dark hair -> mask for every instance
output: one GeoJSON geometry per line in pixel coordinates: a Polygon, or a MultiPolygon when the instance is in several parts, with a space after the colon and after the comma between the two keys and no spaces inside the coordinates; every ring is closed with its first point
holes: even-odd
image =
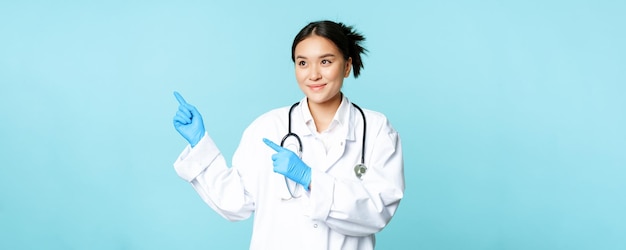
{"type": "Polygon", "coordinates": [[[295,54],[294,56],[296,46],[302,41],[310,36],[315,35],[327,38],[335,44],[343,54],[345,61],[352,57],[352,63],[354,72],[353,74],[356,79],[359,75],[363,65],[361,54],[366,54],[367,50],[361,46],[361,42],[365,40],[365,37],[361,34],[355,31],[352,26],[347,26],[341,23],[336,23],[332,21],[324,20],[322,21],[312,22],[300,30],[294,39],[292,47],[292,61],[295,61],[295,54]]]}

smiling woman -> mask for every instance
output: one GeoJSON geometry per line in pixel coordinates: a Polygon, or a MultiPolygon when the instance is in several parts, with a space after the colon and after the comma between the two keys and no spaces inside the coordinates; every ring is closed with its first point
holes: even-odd
{"type": "Polygon", "coordinates": [[[251,249],[373,249],[375,245],[375,234],[383,229],[391,220],[404,194],[404,170],[400,137],[383,114],[353,105],[341,91],[344,79],[349,77],[352,68],[356,78],[363,67],[361,57],[365,50],[360,44],[364,37],[343,24],[330,21],[312,22],[302,29],[294,39],[292,50],[296,79],[305,97],[297,104],[269,111],[258,118],[246,129],[232,162],[232,167],[228,167],[224,158],[204,128],[202,117],[196,108],[185,101],[179,93],[174,93],[180,105],[174,119],[174,127],[189,143],[174,164],[177,174],[192,185],[205,202],[224,218],[231,220],[243,220],[255,213],[251,249]],[[285,147],[284,142],[292,136],[298,140],[295,151],[285,147]],[[282,140],[280,146],[273,142],[282,140]]]}
{"type": "Polygon", "coordinates": [[[295,37],[292,49],[292,58],[296,66],[296,78],[302,91],[307,97],[315,125],[318,132],[324,131],[329,125],[342,98],[341,91],[343,84],[343,79],[349,77],[351,69],[354,63],[354,76],[357,77],[363,67],[360,54],[366,50],[358,43],[364,40],[363,36],[352,31],[351,27],[327,21],[321,21],[309,24],[295,37]]]}
{"type": "MultiPolygon", "coordinates": [[[[301,239],[299,250],[332,228],[332,236],[345,235],[346,246],[352,246],[357,233],[368,233],[385,224],[383,231],[376,233],[376,249],[453,249],[476,250],[523,249],[585,249],[626,250],[626,153],[626,62],[625,1],[606,0],[590,1],[322,1],[157,1],[0,1],[0,149],[0,249],[244,249],[266,237],[268,244],[289,244],[301,239]],[[396,183],[377,167],[384,163],[376,145],[389,145],[376,127],[377,113],[364,110],[367,121],[366,154],[361,153],[363,118],[351,105],[338,105],[337,118],[324,130],[317,124],[296,78],[295,47],[305,45],[293,37],[312,21],[327,19],[352,25],[368,38],[360,43],[370,51],[363,58],[365,69],[356,67],[357,53],[345,53],[351,44],[338,25],[313,24],[303,31],[302,41],[316,36],[328,39],[339,53],[323,63],[352,60],[349,78],[343,78],[342,95],[358,105],[384,113],[401,136],[406,188],[389,224],[383,222],[397,197],[372,184],[396,183]],[[172,162],[186,143],[169,123],[177,104],[171,90],[178,90],[201,111],[211,139],[238,175],[221,169],[215,162],[191,182],[203,188],[205,183],[227,183],[207,181],[221,171],[242,183],[214,185],[199,195],[173,172],[172,162]],[[272,149],[261,142],[264,135],[277,144],[288,131],[288,108],[269,111],[301,100],[292,113],[292,130],[303,140],[303,162],[312,170],[309,192],[287,176],[290,193],[283,174],[273,172],[272,149]],[[205,196],[226,211],[236,210],[236,200],[253,205],[254,218],[231,224],[203,202],[205,196]],[[367,167],[360,186],[353,168],[364,154],[367,167]],[[329,186],[323,180],[328,174],[338,181],[329,186]],[[232,157],[248,124],[236,157],[232,157]],[[382,214],[371,213],[370,206],[376,206],[382,214]],[[262,174],[249,175],[256,166],[262,174]],[[316,210],[321,199],[325,209],[316,210]]],[[[283,146],[297,151],[295,137],[289,137],[283,146]]],[[[192,150],[207,154],[200,141],[192,150]]],[[[344,239],[335,236],[333,244],[344,239]]]]}

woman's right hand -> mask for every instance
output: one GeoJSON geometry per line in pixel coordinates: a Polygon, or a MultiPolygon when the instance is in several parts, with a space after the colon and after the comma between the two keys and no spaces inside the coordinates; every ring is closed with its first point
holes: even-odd
{"type": "Polygon", "coordinates": [[[194,147],[201,139],[205,135],[205,130],[202,119],[201,115],[193,105],[187,103],[184,99],[179,93],[175,91],[174,94],[179,104],[178,110],[175,115],[173,119],[173,123],[176,130],[190,143],[191,147],[194,147]]]}

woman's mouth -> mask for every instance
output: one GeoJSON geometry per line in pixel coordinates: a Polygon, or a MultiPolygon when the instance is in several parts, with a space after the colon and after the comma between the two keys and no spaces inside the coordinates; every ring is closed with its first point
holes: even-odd
{"type": "Polygon", "coordinates": [[[308,87],[313,91],[318,91],[324,88],[327,84],[315,84],[313,85],[309,85],[308,87]]]}

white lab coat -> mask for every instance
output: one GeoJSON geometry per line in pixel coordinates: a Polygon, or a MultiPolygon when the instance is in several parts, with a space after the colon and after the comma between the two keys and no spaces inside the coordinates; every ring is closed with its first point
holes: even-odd
{"type": "Polygon", "coordinates": [[[286,200],[290,195],[286,187],[284,176],[274,172],[271,157],[276,152],[263,143],[262,138],[267,138],[279,144],[287,130],[289,107],[278,108],[261,115],[246,129],[232,160],[232,167],[228,167],[224,158],[207,133],[194,148],[187,146],[173,165],[179,176],[190,183],[205,202],[219,214],[229,220],[234,221],[246,219],[254,212],[253,233],[249,249],[373,249],[375,245],[375,234],[387,225],[396,211],[404,192],[403,158],[400,138],[383,114],[364,109],[367,121],[365,164],[368,168],[361,180],[355,176],[354,168],[361,158],[363,122],[360,112],[344,97],[335,117],[342,124],[340,132],[343,138],[336,138],[337,145],[327,154],[323,144],[304,122],[312,118],[305,97],[292,113],[292,131],[300,136],[303,146],[302,160],[311,168],[311,190],[307,192],[300,187],[293,194],[303,194],[300,198],[286,200]]]}

